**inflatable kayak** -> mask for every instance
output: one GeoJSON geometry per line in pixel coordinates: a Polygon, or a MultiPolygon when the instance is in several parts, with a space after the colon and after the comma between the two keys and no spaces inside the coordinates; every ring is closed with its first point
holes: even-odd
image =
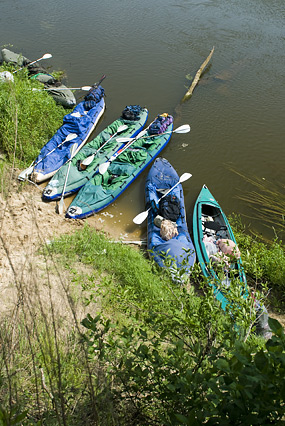
{"type": "Polygon", "coordinates": [[[52,75],[48,74],[46,70],[37,63],[38,62],[33,63],[28,59],[20,54],[15,53],[7,49],[2,49],[2,59],[4,62],[11,63],[19,67],[27,67],[30,78],[38,81],[43,84],[45,89],[49,89],[47,91],[54,99],[57,103],[67,108],[73,108],[76,104],[76,100],[73,92],[58,80],[53,77],[52,75]]]}
{"type": "MultiPolygon", "coordinates": [[[[232,229],[225,214],[216,200],[209,190],[204,184],[195,204],[193,215],[193,238],[197,256],[197,260],[200,264],[203,275],[208,278],[209,285],[213,288],[215,297],[221,304],[223,311],[230,302],[225,295],[224,289],[228,287],[233,276],[239,280],[241,288],[241,293],[245,299],[249,296],[249,290],[240,255],[232,229]],[[222,274],[221,278],[221,269],[224,269],[222,274]],[[220,262],[220,267],[216,268],[220,262]]],[[[256,326],[257,332],[265,337],[269,334],[268,315],[266,308],[255,301],[255,306],[257,314],[257,318],[256,326]]]]}
{"type": "Polygon", "coordinates": [[[147,108],[143,108],[138,105],[132,105],[126,107],[123,111],[121,116],[107,127],[95,138],[84,146],[74,157],[71,162],[69,172],[67,175],[68,165],[67,163],[57,171],[46,187],[43,192],[43,199],[47,201],[58,200],[61,196],[65,184],[64,196],[67,196],[78,191],[82,187],[97,173],[99,164],[107,161],[117,151],[125,145],[117,142],[116,138],[120,136],[130,138],[134,137],[141,131],[145,124],[148,116],[147,108]]]}
{"type": "Polygon", "coordinates": [[[88,138],[96,126],[105,109],[104,90],[101,86],[93,88],[85,97],[84,100],[77,105],[72,112],[66,115],[63,119],[63,124],[54,135],[41,150],[38,156],[29,168],[20,173],[17,179],[22,180],[30,179],[35,182],[40,183],[52,177],[57,171],[64,164],[79,151],[82,146],[86,143],[88,138]]]}
{"type": "Polygon", "coordinates": [[[147,176],[145,187],[145,192],[146,208],[150,208],[147,219],[147,247],[152,258],[162,267],[166,267],[165,258],[170,258],[170,267],[168,263],[166,264],[171,268],[174,278],[183,277],[184,274],[189,275],[196,260],[195,249],[188,230],[186,218],[183,189],[177,173],[170,163],[165,158],[157,158],[151,168],[147,176]],[[163,234],[163,224],[166,218],[171,221],[170,226],[174,223],[173,229],[177,229],[174,236],[163,234]],[[176,274],[179,269],[180,273],[176,274]]]}
{"type": "Polygon", "coordinates": [[[99,172],[89,181],[81,189],[70,205],[67,211],[66,216],[70,218],[85,218],[103,209],[115,201],[138,176],[153,160],[167,144],[170,140],[173,129],[173,117],[165,113],[160,115],[144,130],[137,136],[126,143],[124,147],[118,151],[104,163],[99,166],[99,172]]]}

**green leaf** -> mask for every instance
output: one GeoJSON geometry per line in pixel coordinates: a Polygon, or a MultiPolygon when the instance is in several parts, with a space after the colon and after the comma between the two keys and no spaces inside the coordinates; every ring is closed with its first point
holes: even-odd
{"type": "Polygon", "coordinates": [[[261,371],[262,371],[266,368],[268,364],[268,360],[265,355],[263,351],[261,350],[256,354],[254,358],[254,362],[257,368],[261,371]]]}
{"type": "Polygon", "coordinates": [[[184,415],[180,414],[175,414],[175,418],[181,423],[184,424],[188,424],[188,420],[184,415]]]}
{"type": "Polygon", "coordinates": [[[279,322],[279,321],[273,318],[269,317],[268,320],[269,327],[271,328],[272,332],[273,332],[279,336],[280,336],[285,333],[284,332],[282,326],[279,322]]]}

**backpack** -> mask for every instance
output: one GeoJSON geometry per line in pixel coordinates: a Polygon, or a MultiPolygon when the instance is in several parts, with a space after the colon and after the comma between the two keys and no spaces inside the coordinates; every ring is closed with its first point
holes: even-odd
{"type": "Polygon", "coordinates": [[[84,109],[88,111],[89,110],[96,106],[96,105],[104,96],[104,89],[100,86],[96,87],[95,87],[89,91],[87,95],[84,98],[84,109]]]}
{"type": "Polygon", "coordinates": [[[170,220],[174,222],[176,222],[179,217],[180,213],[180,202],[178,198],[173,194],[169,194],[160,200],[159,205],[159,214],[165,218],[170,220]]]}
{"type": "Polygon", "coordinates": [[[134,121],[138,121],[140,118],[140,114],[142,110],[142,108],[138,105],[129,105],[131,106],[126,106],[125,108],[122,112],[122,118],[126,120],[134,121]]]}

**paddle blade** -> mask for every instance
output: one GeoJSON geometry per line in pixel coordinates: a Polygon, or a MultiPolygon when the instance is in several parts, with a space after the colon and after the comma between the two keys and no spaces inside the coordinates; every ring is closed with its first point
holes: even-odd
{"type": "Polygon", "coordinates": [[[68,134],[65,140],[65,142],[68,141],[70,141],[78,137],[78,135],[74,133],[69,133],[71,134],[68,134]]]}
{"type": "Polygon", "coordinates": [[[31,165],[31,166],[24,170],[18,175],[18,179],[21,181],[23,181],[27,180],[29,176],[30,176],[33,171],[34,166],[31,165]]]}
{"type": "Polygon", "coordinates": [[[175,133],[186,133],[190,132],[190,125],[186,124],[187,125],[183,125],[172,131],[175,133]]]}
{"type": "Polygon", "coordinates": [[[95,156],[95,154],[92,154],[92,155],[85,158],[80,164],[80,166],[86,166],[90,165],[93,160],[95,156]]]}
{"type": "Polygon", "coordinates": [[[64,206],[64,200],[65,199],[61,198],[58,205],[58,212],[61,216],[63,214],[64,206]]]}
{"type": "Polygon", "coordinates": [[[127,138],[121,137],[123,138],[118,138],[115,140],[119,143],[126,143],[131,141],[135,139],[133,138],[127,138]]]}
{"type": "Polygon", "coordinates": [[[77,88],[83,90],[85,91],[88,91],[92,89],[92,86],[84,86],[80,88],[77,88]]]}
{"type": "Polygon", "coordinates": [[[180,182],[181,183],[187,180],[192,177],[192,174],[188,173],[183,173],[185,174],[182,174],[179,180],[180,182]]]}
{"type": "Polygon", "coordinates": [[[48,53],[47,53],[43,55],[41,59],[48,59],[52,57],[52,54],[48,53]]]}
{"type": "Polygon", "coordinates": [[[119,126],[117,130],[117,133],[121,133],[123,131],[128,129],[128,126],[124,124],[124,125],[119,126]]]}
{"type": "Polygon", "coordinates": [[[133,221],[135,224],[139,224],[143,223],[148,216],[149,210],[142,212],[136,216],[133,220],[133,221]]]}
{"type": "Polygon", "coordinates": [[[109,161],[101,164],[100,163],[99,169],[99,173],[102,175],[107,171],[110,165],[110,162],[109,161]]]}

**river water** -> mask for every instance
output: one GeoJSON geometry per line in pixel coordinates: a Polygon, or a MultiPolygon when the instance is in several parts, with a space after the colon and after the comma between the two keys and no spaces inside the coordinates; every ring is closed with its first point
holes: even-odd
{"type": "MultiPolygon", "coordinates": [[[[186,171],[194,176],[184,184],[185,198],[190,231],[194,203],[203,184],[207,185],[227,215],[233,212],[241,214],[245,223],[267,236],[272,237],[273,233],[261,220],[254,220],[252,208],[238,197],[253,188],[245,179],[234,173],[233,169],[251,178],[263,178],[264,182],[284,185],[285,135],[284,113],[285,95],[284,75],[285,7],[283,0],[155,0],[103,0],[75,0],[0,0],[0,44],[33,60],[48,52],[54,56],[41,64],[55,70],[64,69],[67,75],[67,84],[74,87],[93,84],[106,74],[103,86],[106,92],[106,111],[93,136],[119,116],[126,105],[139,104],[148,108],[150,120],[160,113],[167,112],[174,115],[174,128],[187,123],[191,125],[191,132],[183,135],[174,134],[162,155],[170,161],[180,175],[186,171]],[[215,50],[207,70],[188,102],[180,103],[195,74],[214,46],[215,50]]],[[[145,224],[138,227],[132,223],[132,218],[144,208],[144,185],[147,168],[115,203],[96,216],[114,229],[114,235],[129,233],[128,239],[145,237],[145,224]]],[[[76,92],[78,99],[84,93],[76,92]]],[[[95,219],[89,218],[91,225],[95,219]]]]}

